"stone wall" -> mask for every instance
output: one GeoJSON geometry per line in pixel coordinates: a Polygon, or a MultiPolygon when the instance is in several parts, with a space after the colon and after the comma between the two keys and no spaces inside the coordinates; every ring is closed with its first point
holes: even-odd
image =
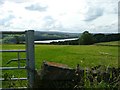
{"type": "Polygon", "coordinates": [[[96,84],[96,87],[99,87],[100,83],[102,82],[106,83],[106,86],[104,87],[120,87],[119,84],[120,86],[120,68],[113,68],[107,67],[100,65],[90,68],[88,68],[84,69],[80,68],[79,63],[75,69],[71,68],[70,68],[66,65],[58,63],[52,62],[43,62],[41,69],[41,70],[36,73],[36,78],[34,86],[36,88],[85,88],[89,86],[90,87],[94,87],[96,84]],[[86,83],[88,83],[89,81],[89,85],[87,86],[86,87],[86,83]]]}

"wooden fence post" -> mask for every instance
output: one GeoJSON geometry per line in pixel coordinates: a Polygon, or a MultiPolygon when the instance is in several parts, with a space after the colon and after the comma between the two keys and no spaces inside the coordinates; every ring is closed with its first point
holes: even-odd
{"type": "Polygon", "coordinates": [[[35,57],[34,52],[34,30],[29,30],[25,32],[26,38],[26,54],[27,58],[26,56],[27,59],[26,64],[27,64],[26,69],[27,67],[28,78],[27,76],[28,79],[29,87],[32,88],[34,83],[35,77],[35,59],[34,55],[35,57]]]}

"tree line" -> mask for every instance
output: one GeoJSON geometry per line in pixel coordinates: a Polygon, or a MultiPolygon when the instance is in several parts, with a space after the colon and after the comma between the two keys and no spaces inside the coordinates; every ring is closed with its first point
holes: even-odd
{"type": "Polygon", "coordinates": [[[89,31],[84,31],[82,34],[82,36],[81,34],[78,40],[66,41],[52,42],[50,43],[52,44],[65,45],[90,45],[95,43],[104,42],[115,41],[119,41],[120,39],[120,33],[116,33],[106,34],[100,33],[94,34],[87,32],[89,31]]]}
{"type": "MultiPolygon", "coordinates": [[[[37,31],[35,35],[35,40],[46,40],[61,39],[72,38],[76,38],[76,36],[80,38],[77,40],[66,41],[52,42],[49,44],[62,45],[90,45],[95,43],[104,42],[115,41],[119,41],[120,39],[120,33],[111,33],[107,34],[101,33],[94,34],[87,32],[89,31],[85,31],[81,34],[80,32],[80,35],[76,34],[69,34],[63,33],[65,34],[60,33],[56,33],[52,34],[50,33],[45,35],[45,33],[41,33],[41,36],[39,31],[39,34],[37,31]],[[44,35],[46,36],[43,36],[44,35]]],[[[26,42],[25,41],[25,35],[16,35],[18,34],[14,35],[10,34],[11,35],[4,35],[3,33],[2,38],[2,40],[0,38],[0,42],[2,41],[2,43],[14,43],[18,44],[26,42]]]]}

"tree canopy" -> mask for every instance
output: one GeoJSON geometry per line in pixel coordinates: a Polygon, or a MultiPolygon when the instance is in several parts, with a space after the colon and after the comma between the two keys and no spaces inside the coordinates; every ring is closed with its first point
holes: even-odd
{"type": "Polygon", "coordinates": [[[87,31],[84,31],[79,39],[79,44],[84,45],[89,45],[94,43],[94,39],[92,34],[87,31]]]}

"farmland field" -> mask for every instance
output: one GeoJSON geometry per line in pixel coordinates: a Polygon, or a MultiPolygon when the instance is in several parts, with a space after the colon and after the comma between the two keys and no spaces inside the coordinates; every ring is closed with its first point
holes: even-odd
{"type": "MultiPolygon", "coordinates": [[[[90,67],[100,64],[108,66],[109,64],[109,66],[113,66],[117,67],[118,59],[118,47],[102,46],[89,45],[83,46],[85,45],[81,46],[65,45],[35,45],[35,58],[36,68],[39,69],[41,65],[41,64],[44,60],[48,61],[52,61],[60,63],[66,64],[71,67],[75,67],[78,62],[81,66],[82,67],[90,67]]],[[[9,59],[14,58],[18,55],[15,53],[3,53],[2,56],[3,60],[2,61],[2,65],[4,66],[8,65],[5,63],[7,63],[9,59]]],[[[12,45],[2,45],[2,49],[23,49],[26,47],[23,45],[16,45],[10,44],[12,45]]],[[[21,57],[25,57],[25,54],[23,53],[21,53],[21,57]]],[[[15,62],[13,63],[8,64],[11,66],[11,65],[15,65],[15,62]]]]}
{"type": "MultiPolygon", "coordinates": [[[[75,68],[77,64],[81,64],[79,65],[83,68],[88,67],[92,67],[98,65],[103,65],[113,67],[118,67],[118,47],[105,46],[87,45],[80,45],[82,46],[76,45],[43,45],[36,44],[35,47],[35,59],[36,69],[40,69],[41,67],[42,62],[45,60],[45,61],[49,61],[61,63],[66,64],[70,67],[73,68],[75,68]]],[[[2,66],[17,66],[17,62],[12,62],[9,64],[7,64],[8,61],[13,58],[17,58],[17,54],[15,53],[2,53],[2,66]]],[[[3,50],[7,49],[25,49],[25,45],[19,44],[20,45],[12,44],[6,44],[2,45],[2,47],[3,50]]],[[[15,71],[17,72],[11,71],[3,71],[3,73],[8,73],[13,74],[18,77],[25,77],[26,75],[25,71],[15,71]]],[[[24,58],[25,56],[25,54],[23,53],[21,53],[21,57],[24,58]]],[[[21,64],[21,66],[24,66],[25,61],[22,61],[21,64]]]]}
{"type": "Polygon", "coordinates": [[[114,41],[110,42],[104,42],[98,43],[96,44],[105,45],[114,45],[112,46],[119,45],[120,47],[120,41],[114,41]]]}

